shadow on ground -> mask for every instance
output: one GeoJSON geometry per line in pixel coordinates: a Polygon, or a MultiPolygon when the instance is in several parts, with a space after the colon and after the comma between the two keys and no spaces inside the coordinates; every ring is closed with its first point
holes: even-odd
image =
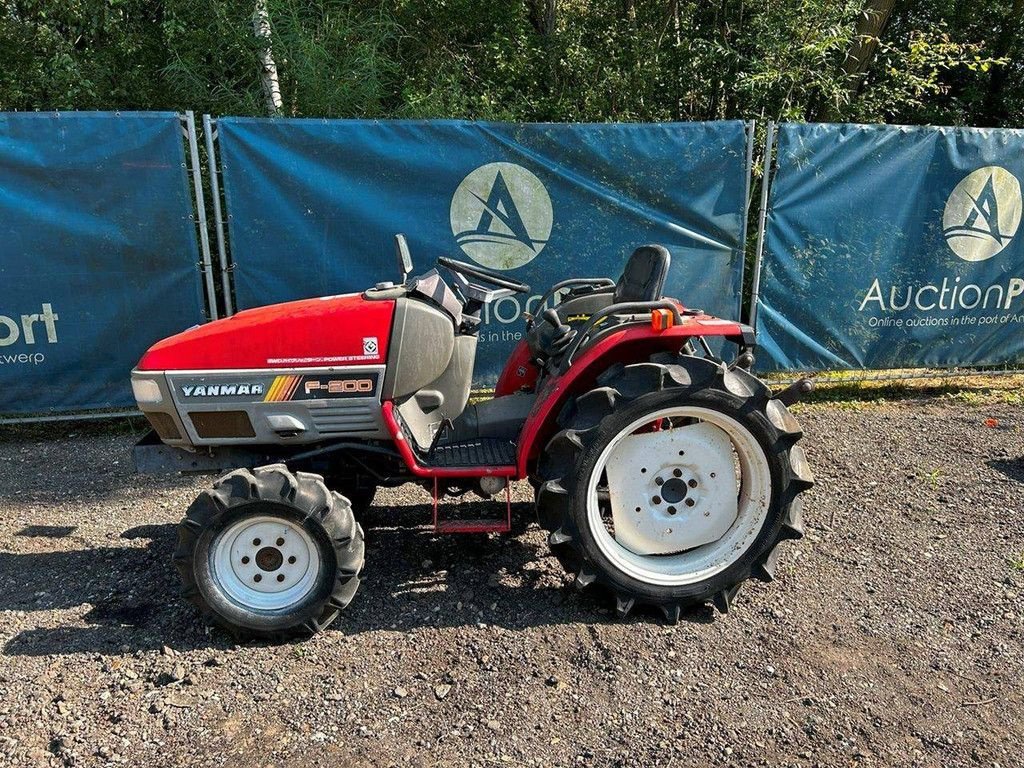
{"type": "MultiPolygon", "coordinates": [[[[514,630],[536,626],[611,621],[607,600],[600,594],[577,595],[548,551],[542,535],[534,528],[518,536],[455,535],[437,536],[423,523],[432,514],[429,504],[371,511],[366,519],[367,565],[359,594],[331,629],[351,635],[379,630],[469,626],[482,622],[514,630]]],[[[120,534],[122,539],[146,542],[145,546],[113,546],[71,551],[0,554],[0,581],[8,586],[0,593],[0,610],[32,612],[89,608],[64,626],[34,628],[17,633],[2,650],[7,656],[127,652],[171,646],[178,650],[232,646],[235,641],[224,631],[205,627],[195,609],[178,597],[178,578],[169,560],[177,536],[173,524],[135,527],[120,534]]],[[[707,623],[713,619],[710,608],[683,615],[684,622],[707,623]]],[[[513,504],[514,515],[532,514],[532,504],[513,504]]],[[[653,620],[641,614],[639,621],[653,620]]]]}
{"type": "Polygon", "coordinates": [[[987,466],[1003,474],[1012,479],[1020,482],[1024,482],[1024,456],[1014,459],[993,459],[986,462],[987,466]]]}

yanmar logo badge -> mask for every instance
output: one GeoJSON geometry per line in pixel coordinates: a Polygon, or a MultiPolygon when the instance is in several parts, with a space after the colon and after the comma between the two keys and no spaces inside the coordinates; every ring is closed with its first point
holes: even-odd
{"type": "Polygon", "coordinates": [[[1020,223],[1022,208],[1021,188],[1018,179],[1010,172],[999,166],[987,166],[970,173],[954,188],[947,201],[943,216],[943,234],[951,250],[961,259],[972,262],[984,261],[996,255],[1006,247],[1014,236],[1020,223]]]}
{"type": "Polygon", "coordinates": [[[263,396],[265,386],[261,383],[233,383],[231,384],[217,384],[182,386],[181,391],[184,397],[217,397],[250,395],[255,396],[263,396]]]}
{"type": "Polygon", "coordinates": [[[479,167],[466,176],[453,195],[450,210],[450,224],[457,243],[468,256],[485,267],[502,270],[508,270],[523,266],[535,258],[548,242],[553,222],[553,209],[547,190],[537,176],[522,166],[510,163],[498,162],[479,167]]]}

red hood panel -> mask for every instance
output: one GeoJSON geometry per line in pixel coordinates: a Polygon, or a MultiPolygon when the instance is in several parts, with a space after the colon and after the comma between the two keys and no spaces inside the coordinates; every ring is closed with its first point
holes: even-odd
{"type": "Polygon", "coordinates": [[[190,329],[156,343],[142,357],[137,369],[155,371],[326,367],[332,366],[385,364],[394,306],[393,300],[367,301],[357,294],[283,303],[244,311],[233,316],[190,329]]]}

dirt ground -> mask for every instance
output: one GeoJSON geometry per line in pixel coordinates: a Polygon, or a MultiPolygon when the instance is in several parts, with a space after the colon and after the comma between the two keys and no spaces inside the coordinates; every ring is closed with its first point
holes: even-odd
{"type": "MultiPolygon", "coordinates": [[[[1017,766],[1024,737],[1024,407],[927,399],[889,405],[811,405],[800,411],[807,452],[818,481],[805,507],[806,539],[785,545],[775,583],[747,585],[726,617],[698,610],[672,628],[651,614],[616,622],[601,599],[573,591],[535,526],[519,537],[435,537],[427,527],[427,496],[411,486],[382,494],[367,521],[367,579],[353,604],[334,628],[303,644],[235,646],[223,632],[203,628],[191,607],[180,601],[169,559],[177,520],[208,477],[145,478],[132,474],[129,433],[81,426],[0,433],[0,765],[243,765],[247,766],[532,765],[582,766],[837,765],[1017,766]]],[[[526,488],[517,488],[519,512],[525,512],[526,488]]]]}

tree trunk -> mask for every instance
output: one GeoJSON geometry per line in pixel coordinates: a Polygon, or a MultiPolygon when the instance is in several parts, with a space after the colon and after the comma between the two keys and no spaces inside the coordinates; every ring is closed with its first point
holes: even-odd
{"type": "Polygon", "coordinates": [[[279,115],[283,105],[277,68],[272,52],[271,41],[271,29],[266,0],[256,0],[253,22],[254,33],[260,45],[259,52],[260,72],[265,98],[265,105],[269,115],[274,116],[279,115]]]}
{"type": "Polygon", "coordinates": [[[855,39],[841,67],[842,71],[848,78],[847,92],[851,101],[860,93],[867,72],[877,49],[878,40],[884,32],[896,0],[867,0],[859,16],[855,31],[855,39]]]}
{"type": "Polygon", "coordinates": [[[635,24],[636,20],[636,15],[635,0],[622,0],[622,18],[631,24],[635,24]]]}
{"type": "Polygon", "coordinates": [[[555,30],[556,20],[556,0],[528,0],[527,7],[529,19],[531,24],[539,35],[546,37],[552,36],[555,30]]]}
{"type": "MultiPolygon", "coordinates": [[[[1005,89],[1008,79],[1009,64],[994,65],[991,71],[984,106],[984,122],[993,126],[1000,126],[1010,117],[1005,102],[1005,89]]],[[[1017,37],[1019,22],[1024,12],[1024,0],[1014,0],[1011,9],[1004,17],[999,35],[996,39],[992,53],[992,58],[1009,58],[1017,37]]]]}

